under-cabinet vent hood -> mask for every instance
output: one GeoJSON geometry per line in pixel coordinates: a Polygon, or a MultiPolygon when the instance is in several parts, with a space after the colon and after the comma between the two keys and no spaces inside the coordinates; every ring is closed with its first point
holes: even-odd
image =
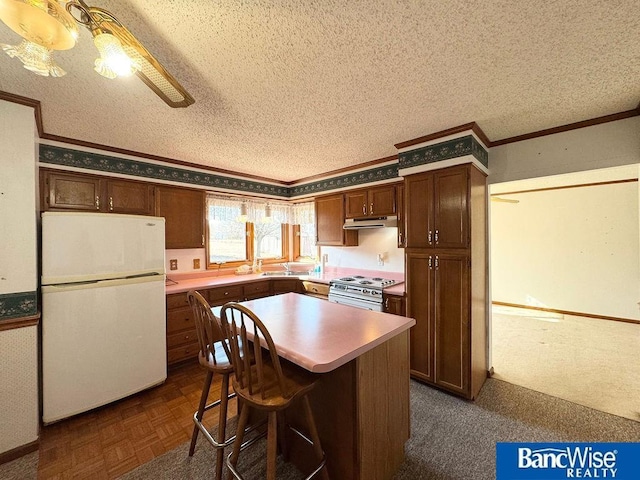
{"type": "Polygon", "coordinates": [[[369,229],[376,228],[393,227],[397,227],[397,216],[383,217],[374,218],[352,219],[347,219],[343,225],[343,229],[347,230],[360,229],[369,229]]]}

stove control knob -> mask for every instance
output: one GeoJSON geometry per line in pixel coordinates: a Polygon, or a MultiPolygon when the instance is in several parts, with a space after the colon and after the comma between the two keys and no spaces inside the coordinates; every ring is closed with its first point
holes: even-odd
{"type": "Polygon", "coordinates": [[[364,289],[361,291],[365,294],[367,294],[370,292],[366,289],[364,289]]]}

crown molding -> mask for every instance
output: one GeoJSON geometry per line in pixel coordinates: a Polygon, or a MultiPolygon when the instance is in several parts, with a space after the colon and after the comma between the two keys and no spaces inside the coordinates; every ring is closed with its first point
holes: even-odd
{"type": "Polygon", "coordinates": [[[464,132],[471,130],[484,143],[487,148],[491,146],[491,142],[476,122],[472,122],[461,125],[437,132],[424,136],[402,142],[394,145],[398,150],[408,147],[430,141],[464,132]]]}
{"type": "Polygon", "coordinates": [[[299,179],[291,182],[287,182],[288,185],[294,185],[306,183],[344,173],[376,165],[387,162],[398,161],[399,155],[395,155],[386,157],[338,169],[324,173],[299,179]]]}
{"type": "MultiPolygon", "coordinates": [[[[13,94],[8,92],[0,91],[0,99],[34,108],[36,126],[39,138],[57,142],[158,161],[235,177],[287,186],[307,183],[331,176],[361,169],[386,162],[398,160],[399,156],[395,155],[350,166],[317,175],[306,177],[292,181],[285,181],[202,165],[170,158],[119,148],[51,134],[44,132],[42,114],[41,101],[13,94]]],[[[640,115],[640,102],[635,109],[564,125],[494,141],[489,139],[476,122],[471,122],[393,145],[398,149],[401,149],[440,138],[471,130],[484,144],[488,148],[494,147],[600,124],[624,119],[640,115]]]]}
{"type": "Polygon", "coordinates": [[[640,103],[639,106],[635,109],[603,116],[591,119],[546,129],[535,132],[507,138],[491,142],[491,147],[499,146],[540,137],[568,131],[624,119],[640,115],[640,103]]]}

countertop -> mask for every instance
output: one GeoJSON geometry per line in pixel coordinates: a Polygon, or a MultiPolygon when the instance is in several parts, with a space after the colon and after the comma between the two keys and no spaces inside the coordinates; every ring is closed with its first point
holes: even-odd
{"type": "Polygon", "coordinates": [[[272,279],[279,279],[294,278],[328,284],[333,279],[351,275],[378,276],[395,280],[395,284],[384,289],[384,293],[403,296],[405,292],[404,277],[403,273],[339,268],[331,268],[322,273],[314,273],[306,275],[285,276],[253,274],[234,275],[236,274],[218,275],[207,272],[201,272],[186,274],[167,274],[166,294],[182,293],[194,289],[203,289],[234,285],[272,279]]]}
{"type": "MultiPolygon", "coordinates": [[[[415,325],[415,319],[391,314],[347,307],[309,296],[296,293],[289,293],[242,302],[262,320],[272,337],[279,355],[312,372],[321,373],[329,372],[345,364],[415,325]]],[[[222,307],[213,307],[214,314],[219,315],[222,307]]]]}

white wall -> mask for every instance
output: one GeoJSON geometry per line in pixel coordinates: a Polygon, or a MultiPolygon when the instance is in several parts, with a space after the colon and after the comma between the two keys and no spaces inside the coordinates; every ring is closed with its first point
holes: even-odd
{"type": "Polygon", "coordinates": [[[609,316],[639,319],[640,283],[638,183],[633,182],[506,195],[499,197],[520,201],[516,203],[491,202],[491,262],[492,300],[609,316]]]}
{"type": "Polygon", "coordinates": [[[640,115],[631,118],[509,144],[490,149],[489,164],[490,173],[488,183],[497,183],[528,178],[541,177],[573,172],[640,163],[640,115]]]}
{"type": "Polygon", "coordinates": [[[397,228],[382,228],[378,229],[367,229],[358,231],[359,243],[357,247],[321,247],[321,254],[328,254],[329,258],[327,265],[331,267],[359,268],[369,270],[396,272],[404,272],[404,249],[397,248],[397,228]],[[384,265],[379,267],[377,260],[377,253],[384,253],[384,265]]]}
{"type": "Polygon", "coordinates": [[[37,280],[36,213],[36,197],[35,193],[36,177],[34,123],[34,114],[32,108],[0,100],[0,177],[0,250],[0,294],[36,291],[37,280]]]}
{"type": "MultiPolygon", "coordinates": [[[[34,292],[37,288],[36,215],[36,180],[34,112],[32,108],[0,100],[0,191],[0,294],[34,292]]],[[[35,441],[38,437],[37,326],[0,331],[0,351],[2,356],[0,374],[0,454],[35,441]]]]}

